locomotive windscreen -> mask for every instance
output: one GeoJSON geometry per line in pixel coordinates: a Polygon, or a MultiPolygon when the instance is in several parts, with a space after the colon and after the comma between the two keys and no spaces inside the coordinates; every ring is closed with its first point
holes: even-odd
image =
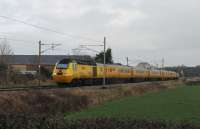
{"type": "Polygon", "coordinates": [[[66,69],[71,60],[69,59],[64,59],[60,61],[59,61],[56,67],[58,69],[66,69]]]}
{"type": "Polygon", "coordinates": [[[59,69],[66,69],[68,65],[66,64],[57,64],[56,68],[59,69]]]}

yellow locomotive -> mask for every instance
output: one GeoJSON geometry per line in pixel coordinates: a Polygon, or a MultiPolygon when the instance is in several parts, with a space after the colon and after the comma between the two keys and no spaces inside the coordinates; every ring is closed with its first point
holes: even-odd
{"type": "MultiPolygon", "coordinates": [[[[56,64],[52,76],[54,81],[59,84],[74,84],[81,85],[88,84],[86,85],[98,84],[102,84],[104,75],[104,65],[93,62],[86,62],[82,60],[74,59],[63,59],[56,64]]],[[[132,67],[128,66],[111,64],[106,64],[105,67],[105,74],[106,82],[107,84],[114,83],[128,83],[141,81],[162,80],[177,79],[179,76],[176,72],[160,70],[146,70],[148,69],[142,70],[136,69],[132,67]]]]}

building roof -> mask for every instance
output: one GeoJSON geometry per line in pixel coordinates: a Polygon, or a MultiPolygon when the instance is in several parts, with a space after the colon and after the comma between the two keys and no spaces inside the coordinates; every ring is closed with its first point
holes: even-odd
{"type": "MultiPolygon", "coordinates": [[[[6,59],[6,60],[8,64],[19,64],[34,65],[38,64],[38,59],[39,61],[38,55],[7,55],[3,57],[6,59]]],[[[42,55],[41,58],[41,64],[46,65],[53,65],[60,60],[68,58],[78,59],[87,60],[91,60],[93,59],[89,56],[85,55],[82,56],[78,55],[42,55]]]]}

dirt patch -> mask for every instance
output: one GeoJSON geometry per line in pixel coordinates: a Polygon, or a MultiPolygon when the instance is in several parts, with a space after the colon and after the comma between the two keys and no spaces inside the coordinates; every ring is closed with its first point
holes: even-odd
{"type": "Polygon", "coordinates": [[[200,85],[200,77],[194,77],[192,78],[185,78],[184,81],[186,85],[191,86],[196,85],[196,86],[200,85]]]}

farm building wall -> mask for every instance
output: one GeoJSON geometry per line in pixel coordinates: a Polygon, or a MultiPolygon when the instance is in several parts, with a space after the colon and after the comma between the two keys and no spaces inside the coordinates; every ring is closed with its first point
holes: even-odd
{"type": "MultiPolygon", "coordinates": [[[[38,65],[36,65],[32,64],[34,65],[27,64],[29,65],[25,64],[10,64],[10,66],[11,70],[15,72],[22,71],[37,71],[38,69],[38,65]]],[[[45,67],[44,68],[49,70],[50,72],[54,72],[53,71],[55,65],[41,65],[41,67],[45,67]]]]}
{"type": "Polygon", "coordinates": [[[15,72],[20,71],[26,71],[27,70],[27,66],[25,65],[10,65],[11,70],[15,72]]]}

